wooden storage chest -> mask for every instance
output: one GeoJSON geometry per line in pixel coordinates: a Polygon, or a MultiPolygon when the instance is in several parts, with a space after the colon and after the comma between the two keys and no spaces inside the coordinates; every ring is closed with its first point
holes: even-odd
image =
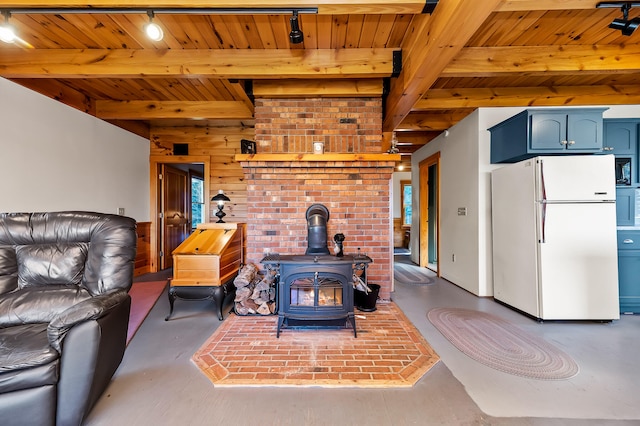
{"type": "Polygon", "coordinates": [[[246,224],[240,223],[205,223],[197,226],[196,230],[173,251],[173,277],[170,281],[169,292],[170,312],[166,319],[170,317],[173,311],[173,304],[176,298],[193,299],[213,299],[219,309],[219,318],[222,319],[221,309],[226,296],[231,294],[235,289],[232,282],[244,261],[244,244],[246,224]]]}

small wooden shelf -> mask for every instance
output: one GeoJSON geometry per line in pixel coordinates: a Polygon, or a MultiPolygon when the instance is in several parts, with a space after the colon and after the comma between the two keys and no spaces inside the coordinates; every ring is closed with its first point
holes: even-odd
{"type": "Polygon", "coordinates": [[[235,160],[239,162],[331,162],[356,162],[360,161],[367,162],[398,162],[402,159],[400,154],[388,154],[384,153],[378,154],[353,154],[329,153],[323,154],[301,153],[266,153],[262,154],[235,154],[235,160]]]}

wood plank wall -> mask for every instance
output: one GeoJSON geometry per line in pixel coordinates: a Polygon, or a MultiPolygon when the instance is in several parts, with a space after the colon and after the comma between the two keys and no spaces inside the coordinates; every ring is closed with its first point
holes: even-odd
{"type": "Polygon", "coordinates": [[[134,276],[138,276],[147,273],[151,272],[150,246],[151,232],[151,222],[137,222],[137,249],[134,270],[134,276]]]}
{"type": "MultiPolygon", "coordinates": [[[[255,132],[254,127],[156,127],[151,129],[150,146],[150,156],[173,156],[173,144],[188,144],[188,156],[210,156],[210,194],[215,195],[221,188],[231,200],[224,208],[226,214],[225,221],[242,223],[246,222],[247,212],[247,189],[242,168],[234,159],[235,154],[241,154],[241,139],[254,140],[255,132]]],[[[209,223],[218,220],[214,215],[217,210],[215,203],[211,203],[209,223]]]]}

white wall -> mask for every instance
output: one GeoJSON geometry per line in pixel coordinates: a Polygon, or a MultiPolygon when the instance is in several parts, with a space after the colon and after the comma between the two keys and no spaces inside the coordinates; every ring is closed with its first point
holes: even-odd
{"type": "Polygon", "coordinates": [[[125,208],[125,214],[139,221],[149,221],[149,141],[145,139],[4,79],[0,78],[0,192],[0,212],[19,212],[73,210],[85,210],[112,213],[117,213],[119,207],[125,208]]]}
{"type": "MultiPolygon", "coordinates": [[[[490,175],[491,170],[502,166],[490,164],[490,133],[487,129],[524,110],[526,108],[484,108],[475,111],[450,129],[448,137],[441,135],[412,155],[413,211],[414,209],[412,228],[419,229],[419,162],[440,151],[440,199],[441,203],[440,210],[440,255],[438,267],[442,277],[478,296],[493,296],[490,175]],[[458,207],[467,207],[467,216],[457,216],[458,207]],[[456,262],[452,261],[452,254],[456,254],[456,262]]],[[[604,118],[625,118],[640,117],[640,105],[612,106],[604,113],[604,118]]],[[[412,261],[419,263],[419,240],[413,237],[411,243],[412,261]]]]}

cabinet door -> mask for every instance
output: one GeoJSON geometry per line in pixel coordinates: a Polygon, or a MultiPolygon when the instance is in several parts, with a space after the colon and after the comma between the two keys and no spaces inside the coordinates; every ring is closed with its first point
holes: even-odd
{"type": "Polygon", "coordinates": [[[567,149],[572,151],[595,152],[601,151],[603,146],[602,140],[603,136],[602,122],[603,124],[602,114],[584,113],[577,113],[567,115],[567,149]]]}
{"type": "Polygon", "coordinates": [[[554,113],[534,112],[530,117],[530,152],[540,151],[546,153],[557,151],[565,151],[567,143],[567,115],[564,113],[554,113]]]}
{"type": "Polygon", "coordinates": [[[620,313],[640,313],[640,251],[636,250],[619,250],[618,255],[619,286],[620,308],[620,313]]]}
{"type": "Polygon", "coordinates": [[[616,190],[616,222],[617,226],[635,226],[635,188],[622,188],[618,187],[616,190]]]}
{"type": "Polygon", "coordinates": [[[617,155],[635,155],[637,144],[637,131],[638,121],[611,121],[605,120],[603,125],[604,129],[604,151],[617,155]]]}

